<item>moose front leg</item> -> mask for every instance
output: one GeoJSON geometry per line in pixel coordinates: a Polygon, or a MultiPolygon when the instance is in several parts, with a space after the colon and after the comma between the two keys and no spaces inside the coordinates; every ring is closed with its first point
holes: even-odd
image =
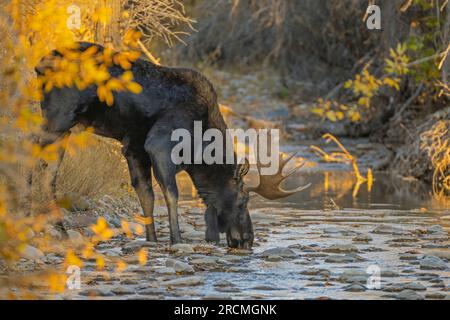
{"type": "MultiPolygon", "coordinates": [[[[181,235],[178,220],[178,190],[176,182],[176,166],[171,159],[171,146],[166,142],[171,140],[169,135],[163,137],[159,136],[153,136],[150,134],[145,144],[145,148],[150,156],[154,171],[155,177],[159,184],[163,192],[169,215],[170,231],[171,244],[180,243],[181,241],[181,235]]],[[[157,126],[154,126],[155,130],[161,129],[157,126]]],[[[162,130],[167,130],[167,128],[163,126],[162,130]]]]}
{"type": "Polygon", "coordinates": [[[218,244],[220,241],[220,234],[219,230],[217,213],[215,209],[211,206],[208,206],[205,212],[206,231],[205,236],[205,240],[208,242],[212,242],[218,244]]]}
{"type": "Polygon", "coordinates": [[[157,242],[156,230],[155,229],[153,213],[154,209],[154,194],[152,186],[151,166],[151,162],[149,157],[145,151],[143,151],[139,154],[135,152],[132,152],[126,148],[124,148],[123,152],[128,164],[132,186],[135,190],[137,194],[145,217],[149,220],[146,224],[146,241],[157,242]]]}

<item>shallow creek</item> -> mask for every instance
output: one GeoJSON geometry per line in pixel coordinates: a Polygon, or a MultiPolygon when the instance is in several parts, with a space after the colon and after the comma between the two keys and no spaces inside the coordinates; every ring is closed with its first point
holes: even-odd
{"type": "Polygon", "coordinates": [[[100,246],[99,250],[108,254],[121,256],[130,267],[121,274],[110,274],[106,277],[95,270],[95,264],[87,265],[82,272],[82,289],[67,292],[61,298],[156,299],[174,299],[178,298],[197,299],[328,299],[448,299],[450,287],[450,212],[446,203],[433,199],[428,190],[419,183],[376,172],[372,188],[363,183],[356,191],[354,175],[344,165],[320,164],[308,167],[288,181],[287,186],[310,183],[311,187],[301,193],[276,202],[270,202],[256,196],[251,202],[251,213],[255,231],[255,245],[252,251],[228,250],[223,238],[220,246],[206,245],[204,239],[203,207],[196,198],[192,198],[189,182],[181,176],[183,199],[180,203],[182,233],[185,244],[169,247],[168,242],[169,231],[166,212],[162,202],[156,209],[158,233],[161,242],[157,245],[138,239],[132,240],[117,238],[100,246]],[[139,265],[134,253],[144,246],[149,248],[149,259],[145,266],[139,265]]]}

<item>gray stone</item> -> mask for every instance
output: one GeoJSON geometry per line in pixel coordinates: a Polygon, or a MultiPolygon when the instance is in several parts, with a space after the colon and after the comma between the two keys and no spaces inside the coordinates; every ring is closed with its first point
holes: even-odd
{"type": "Polygon", "coordinates": [[[189,254],[194,253],[194,250],[192,245],[190,244],[176,244],[171,246],[171,250],[175,251],[176,253],[189,254]]]}
{"type": "Polygon", "coordinates": [[[334,255],[328,256],[325,260],[325,262],[330,263],[349,263],[361,261],[365,261],[365,259],[358,255],[351,253],[352,254],[338,255],[334,255]]]}
{"type": "Polygon", "coordinates": [[[120,287],[118,287],[111,289],[111,293],[112,292],[116,295],[130,295],[135,294],[135,290],[131,288],[122,286],[120,287]]]}
{"type": "Polygon", "coordinates": [[[24,248],[22,251],[22,257],[32,260],[40,260],[44,258],[45,256],[43,252],[35,247],[28,244],[27,243],[24,247],[24,248]]]}
{"type": "Polygon", "coordinates": [[[359,270],[347,270],[340,274],[337,280],[340,282],[349,283],[351,283],[366,284],[369,276],[367,273],[359,270]]]}
{"type": "Polygon", "coordinates": [[[425,270],[446,270],[448,266],[447,263],[438,257],[434,256],[425,256],[420,262],[420,269],[425,270]]]}
{"type": "Polygon", "coordinates": [[[176,274],[176,272],[174,268],[170,267],[154,267],[156,268],[152,268],[152,271],[156,273],[156,274],[165,275],[171,275],[176,274]]]}
{"type": "Polygon", "coordinates": [[[204,278],[200,276],[193,276],[189,277],[184,277],[162,282],[162,285],[167,286],[195,286],[200,285],[205,283],[204,278]]]}
{"type": "Polygon", "coordinates": [[[424,300],[424,297],[413,290],[402,290],[397,296],[396,294],[396,299],[405,300],[424,300]]]}
{"type": "Polygon", "coordinates": [[[339,253],[346,253],[357,252],[359,251],[357,247],[352,245],[333,245],[323,250],[324,252],[339,253]]]}
{"type": "Polygon", "coordinates": [[[313,276],[317,275],[328,276],[332,275],[330,271],[326,269],[310,268],[305,270],[304,270],[300,272],[300,274],[305,275],[313,276]]]}
{"type": "Polygon", "coordinates": [[[447,295],[443,293],[435,292],[433,293],[429,293],[425,295],[425,298],[428,299],[441,299],[439,300],[445,299],[447,295]]]}
{"type": "Polygon", "coordinates": [[[293,258],[297,257],[297,254],[292,250],[288,248],[278,247],[277,248],[273,248],[266,250],[263,252],[261,254],[262,257],[267,259],[268,258],[274,257],[287,258],[293,258]]]}
{"type": "Polygon", "coordinates": [[[69,239],[73,242],[78,243],[82,243],[84,240],[83,236],[78,232],[74,230],[67,230],[67,232],[69,239]]]}
{"type": "Polygon", "coordinates": [[[225,280],[221,280],[217,282],[214,285],[214,287],[227,287],[234,286],[234,284],[229,281],[225,280]]]}
{"type": "Polygon", "coordinates": [[[366,290],[365,286],[358,284],[352,284],[344,288],[344,291],[355,292],[361,292],[366,291],[366,290]]]}
{"type": "Polygon", "coordinates": [[[112,291],[104,289],[88,289],[80,292],[79,294],[83,296],[98,297],[107,297],[114,296],[114,294],[112,291]]]}
{"type": "Polygon", "coordinates": [[[194,268],[190,265],[189,264],[178,260],[172,259],[167,259],[166,262],[166,267],[170,267],[174,269],[176,273],[186,274],[190,274],[194,273],[194,268]]]}
{"type": "Polygon", "coordinates": [[[372,233],[379,234],[401,235],[408,235],[411,233],[402,229],[394,227],[389,225],[384,225],[384,224],[376,227],[372,232],[372,233]]]}
{"type": "Polygon", "coordinates": [[[353,238],[352,241],[358,243],[367,243],[373,240],[372,237],[366,234],[360,234],[353,238]]]}

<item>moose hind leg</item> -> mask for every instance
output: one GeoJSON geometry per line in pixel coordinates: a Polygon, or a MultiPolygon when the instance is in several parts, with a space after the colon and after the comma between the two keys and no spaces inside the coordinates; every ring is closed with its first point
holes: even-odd
{"type": "Polygon", "coordinates": [[[205,240],[208,242],[212,242],[218,244],[220,241],[220,237],[217,214],[214,208],[210,207],[208,207],[205,212],[206,231],[205,236],[205,240]]]}
{"type": "Polygon", "coordinates": [[[158,128],[158,134],[157,136],[150,134],[145,144],[145,150],[149,153],[153,167],[155,177],[161,187],[169,213],[170,235],[171,243],[173,244],[181,242],[181,237],[178,220],[178,190],[176,182],[176,166],[171,159],[171,153],[170,138],[170,134],[168,128],[158,128]],[[167,129],[167,135],[161,136],[161,130],[167,129]]]}
{"type": "Polygon", "coordinates": [[[140,154],[124,148],[124,154],[128,164],[132,185],[138,196],[144,215],[147,219],[146,224],[146,241],[157,242],[156,230],[155,229],[153,213],[154,209],[154,194],[152,186],[151,163],[149,156],[144,150],[140,154]]]}
{"type": "MultiPolygon", "coordinates": [[[[64,157],[66,146],[64,142],[63,144],[56,152],[56,160],[50,163],[48,163],[42,159],[38,161],[35,168],[30,170],[28,178],[29,190],[28,189],[29,195],[28,195],[30,203],[29,202],[30,214],[32,211],[33,203],[32,197],[33,171],[38,168],[43,171],[44,184],[43,185],[43,191],[46,196],[50,201],[50,206],[57,207],[56,185],[57,179],[57,175],[64,157]]],[[[67,232],[63,224],[63,216],[60,220],[56,221],[55,226],[61,233],[63,237],[67,238],[68,236],[67,232]]],[[[55,142],[59,140],[57,139],[49,138],[45,139],[35,139],[39,144],[42,148],[55,142]]],[[[64,137],[58,138],[65,141],[69,138],[70,132],[67,132],[64,137]]]]}

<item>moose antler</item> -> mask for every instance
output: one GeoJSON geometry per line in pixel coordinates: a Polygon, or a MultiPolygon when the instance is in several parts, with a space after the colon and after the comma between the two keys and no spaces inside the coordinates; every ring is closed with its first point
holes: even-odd
{"type": "Polygon", "coordinates": [[[290,171],[289,173],[283,176],[282,172],[285,165],[298,153],[296,152],[284,159],[282,154],[280,154],[279,163],[279,168],[276,174],[270,175],[261,175],[261,168],[263,167],[259,161],[257,163],[257,167],[259,174],[260,182],[257,187],[246,187],[246,191],[256,193],[267,199],[272,200],[284,198],[294,194],[308,188],[310,184],[303,186],[297,188],[292,190],[285,190],[281,187],[281,183],[290,176],[297,172],[304,164],[304,162],[290,171]]]}

